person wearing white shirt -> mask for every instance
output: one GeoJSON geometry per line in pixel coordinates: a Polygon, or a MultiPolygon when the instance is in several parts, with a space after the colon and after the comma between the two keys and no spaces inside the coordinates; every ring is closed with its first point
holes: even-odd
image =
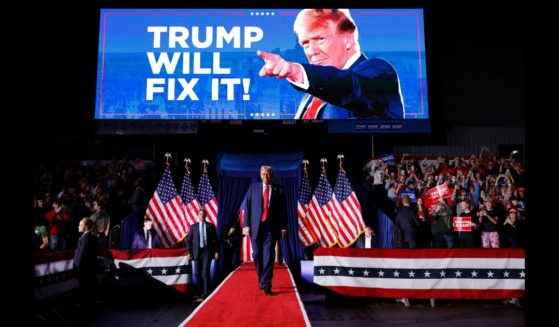
{"type": "Polygon", "coordinates": [[[194,260],[196,278],[200,295],[202,300],[206,298],[211,291],[211,273],[210,275],[211,262],[213,258],[219,259],[216,227],[210,222],[206,220],[207,214],[204,208],[201,208],[198,214],[198,218],[199,222],[191,225],[190,230],[186,238],[187,258],[190,260],[194,260]]]}
{"type": "Polygon", "coordinates": [[[375,248],[376,246],[376,235],[374,235],[374,232],[372,227],[368,225],[366,227],[365,225],[364,233],[357,239],[356,244],[356,248],[361,248],[368,249],[375,248]]]}
{"type": "Polygon", "coordinates": [[[135,250],[152,249],[160,248],[158,237],[156,233],[153,228],[153,221],[151,217],[145,217],[143,224],[144,225],[142,229],[135,233],[131,247],[131,249],[135,250]]]}

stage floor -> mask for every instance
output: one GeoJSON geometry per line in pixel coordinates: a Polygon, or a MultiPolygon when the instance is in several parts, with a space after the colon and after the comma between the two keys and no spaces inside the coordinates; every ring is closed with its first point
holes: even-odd
{"type": "MultiPolygon", "coordinates": [[[[411,307],[406,308],[393,300],[385,299],[351,298],[327,298],[323,295],[308,293],[303,293],[301,296],[312,326],[457,326],[477,327],[488,326],[525,326],[525,311],[512,305],[495,300],[438,300],[432,309],[428,300],[410,300],[411,307]]],[[[113,296],[95,305],[95,309],[88,309],[80,306],[76,307],[76,294],[71,293],[66,296],[37,303],[33,315],[33,326],[102,326],[106,327],[139,326],[177,326],[199,305],[191,299],[181,296],[153,296],[143,300],[141,295],[132,293],[125,295],[113,296]]]]}

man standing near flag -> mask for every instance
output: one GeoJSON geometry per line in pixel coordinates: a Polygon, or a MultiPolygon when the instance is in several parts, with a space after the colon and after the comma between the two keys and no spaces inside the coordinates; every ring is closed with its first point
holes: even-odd
{"type": "Polygon", "coordinates": [[[284,238],[287,233],[287,221],[285,211],[285,197],[282,189],[277,184],[273,184],[274,171],[271,166],[262,166],[260,170],[261,183],[255,183],[251,185],[247,194],[247,210],[244,215],[243,220],[243,233],[251,238],[253,253],[259,284],[259,288],[264,290],[265,295],[272,295],[272,288],[273,268],[275,257],[275,245],[278,238],[284,238]]]}
{"type": "Polygon", "coordinates": [[[92,234],[93,222],[90,218],[85,217],[80,220],[78,228],[78,231],[83,234],[78,241],[77,247],[74,254],[73,264],[80,290],[80,299],[82,304],[91,305],[95,299],[95,291],[97,264],[98,242],[97,237],[92,234]]]}
{"type": "Polygon", "coordinates": [[[206,220],[206,212],[203,208],[199,210],[198,216],[199,222],[192,225],[189,233],[186,239],[187,255],[189,260],[194,260],[196,276],[202,299],[205,299],[209,293],[211,279],[210,272],[212,256],[217,260],[219,256],[217,248],[217,235],[215,226],[210,222],[206,220]]]}
{"type": "Polygon", "coordinates": [[[366,225],[364,230],[364,234],[361,235],[357,240],[354,247],[359,248],[368,249],[375,248],[376,246],[377,239],[375,233],[374,235],[373,229],[370,225],[366,225]]]}
{"type": "Polygon", "coordinates": [[[398,210],[396,218],[396,226],[400,229],[403,234],[403,244],[405,248],[418,248],[417,236],[419,228],[421,223],[419,219],[411,207],[411,203],[410,199],[408,195],[404,195],[402,198],[402,207],[398,210]]]}
{"type": "Polygon", "coordinates": [[[149,249],[160,248],[157,234],[152,227],[153,227],[153,219],[150,217],[145,217],[143,223],[143,228],[135,233],[131,247],[131,249],[137,250],[144,249],[149,249]]]}

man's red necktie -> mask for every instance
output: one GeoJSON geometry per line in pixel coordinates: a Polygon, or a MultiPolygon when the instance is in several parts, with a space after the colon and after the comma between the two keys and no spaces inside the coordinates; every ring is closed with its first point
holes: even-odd
{"type": "Polygon", "coordinates": [[[316,117],[318,110],[324,101],[314,96],[307,108],[302,118],[303,119],[316,119],[316,117]]]}
{"type": "Polygon", "coordinates": [[[266,185],[264,186],[263,199],[263,207],[261,220],[262,222],[266,221],[268,213],[269,192],[269,189],[268,185],[266,185]]]}

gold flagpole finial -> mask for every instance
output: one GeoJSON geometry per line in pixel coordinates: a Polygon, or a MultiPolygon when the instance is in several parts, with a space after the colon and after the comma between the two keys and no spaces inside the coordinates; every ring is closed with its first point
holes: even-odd
{"type": "Polygon", "coordinates": [[[168,152],[164,154],[164,156],[166,159],[166,165],[168,169],[170,167],[170,163],[169,161],[172,157],[171,153],[168,152]]]}
{"type": "Polygon", "coordinates": [[[309,165],[310,164],[308,160],[307,159],[303,159],[302,162],[303,166],[304,164],[303,171],[306,176],[308,173],[308,169],[307,165],[309,165]]]}
{"type": "Polygon", "coordinates": [[[203,173],[207,173],[207,166],[209,165],[209,161],[207,159],[203,159],[202,161],[203,169],[203,173]]]}
{"type": "Polygon", "coordinates": [[[337,158],[339,161],[339,167],[342,172],[345,173],[345,169],[344,171],[342,164],[343,166],[343,159],[345,158],[343,154],[339,154],[338,153],[337,158]]]}
{"type": "Polygon", "coordinates": [[[326,163],[328,162],[326,158],[321,158],[320,160],[322,167],[322,172],[325,173],[326,173],[326,163]]]}

